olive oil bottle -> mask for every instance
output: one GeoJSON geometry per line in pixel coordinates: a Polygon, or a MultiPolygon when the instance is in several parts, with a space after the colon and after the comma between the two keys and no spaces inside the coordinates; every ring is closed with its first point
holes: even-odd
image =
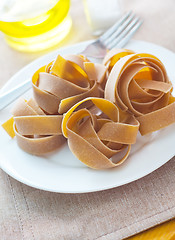
{"type": "Polygon", "coordinates": [[[71,19],[68,15],[70,6],[70,0],[0,0],[0,30],[5,34],[5,38],[9,45],[18,50],[32,52],[42,50],[51,47],[55,45],[65,37],[68,33],[70,29],[72,24],[71,19]]]}

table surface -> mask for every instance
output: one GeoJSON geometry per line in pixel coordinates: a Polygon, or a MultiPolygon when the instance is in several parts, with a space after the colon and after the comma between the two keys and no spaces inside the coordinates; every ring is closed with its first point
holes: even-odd
{"type": "MultiPolygon", "coordinates": [[[[167,207],[167,213],[156,219],[156,214],[161,214],[164,210],[155,213],[154,218],[148,224],[147,219],[137,218],[135,223],[132,216],[132,223],[129,228],[125,226],[128,224],[124,218],[122,225],[116,230],[115,226],[110,227],[110,232],[106,221],[114,222],[114,219],[108,217],[108,213],[112,214],[111,210],[105,212],[105,214],[100,212],[107,202],[110,200],[109,204],[115,208],[117,215],[119,211],[115,205],[122,197],[122,193],[126,195],[123,199],[131,208],[134,203],[134,199],[128,199],[133,197],[130,191],[133,185],[126,186],[120,189],[107,191],[96,194],[95,193],[87,195],[65,195],[65,198],[60,194],[52,194],[33,189],[17,182],[9,177],[0,170],[0,202],[0,217],[0,232],[4,239],[61,239],[58,231],[54,231],[57,226],[57,217],[59,220],[60,234],[65,234],[63,239],[86,239],[89,235],[91,239],[121,239],[135,233],[171,218],[175,216],[175,202],[171,202],[167,207]],[[80,223],[80,229],[76,231],[76,227],[82,220],[83,214],[87,215],[87,211],[91,211],[84,223],[92,226],[87,229],[80,223]],[[98,223],[100,221],[95,221],[97,231],[92,230],[93,224],[90,218],[95,216],[100,217],[101,221],[105,218],[105,224],[98,223]],[[71,234],[66,233],[67,229],[64,221],[68,222],[71,226],[71,234]],[[136,223],[139,219],[144,220],[138,228],[136,223]],[[98,208],[98,202],[103,198],[109,200],[104,200],[98,208]],[[49,206],[45,201],[56,206],[55,208],[51,205],[49,206]],[[70,223],[73,218],[76,224],[70,223]],[[36,198],[41,195],[41,201],[36,198]],[[56,208],[59,212],[58,216],[55,210],[56,208]],[[73,204],[73,210],[69,207],[73,204]],[[45,226],[50,230],[47,232],[45,226]],[[62,208],[58,207],[62,203],[62,208]],[[79,215],[75,214],[79,210],[79,215]],[[11,205],[13,200],[14,206],[11,205]],[[76,219],[72,215],[76,215],[76,219]]],[[[155,1],[147,0],[131,0],[122,0],[121,3],[123,11],[132,10],[145,21],[140,30],[135,34],[134,39],[148,41],[165,47],[175,52],[175,33],[174,29],[175,15],[175,5],[174,0],[159,0],[155,1]]],[[[53,50],[79,42],[94,38],[85,16],[83,8],[83,4],[81,0],[72,0],[70,13],[73,21],[73,26],[68,36],[54,48],[44,51],[36,53],[28,53],[18,52],[7,45],[5,41],[2,33],[0,33],[0,63],[1,69],[0,88],[21,68],[35,59],[53,50]]],[[[174,158],[168,163],[155,173],[155,177],[159,180],[161,186],[161,175],[166,174],[165,179],[172,189],[175,179],[170,178],[174,170],[174,158]]],[[[156,201],[160,201],[161,208],[168,201],[167,196],[171,199],[175,197],[175,192],[167,189],[168,195],[164,197],[164,193],[155,192],[160,189],[154,185],[154,196],[156,201]]],[[[141,180],[136,183],[137,195],[141,194],[140,189],[145,189],[151,192],[148,185],[143,185],[145,180],[141,180]]],[[[151,175],[146,178],[148,183],[152,183],[151,175]]],[[[122,212],[118,214],[122,217],[122,212]]],[[[133,216],[136,213],[132,212],[133,216]]],[[[156,202],[154,207],[156,208],[156,202]]]]}

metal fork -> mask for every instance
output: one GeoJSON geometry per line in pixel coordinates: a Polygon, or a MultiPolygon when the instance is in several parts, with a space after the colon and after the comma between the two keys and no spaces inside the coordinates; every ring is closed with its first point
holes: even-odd
{"type": "MultiPolygon", "coordinates": [[[[86,47],[84,51],[80,53],[83,54],[89,57],[98,58],[96,59],[102,58],[104,57],[108,49],[115,47],[121,48],[124,47],[141,25],[142,21],[131,12],[128,12],[116,23],[102,35],[96,40],[86,47]]],[[[30,88],[31,88],[31,79],[29,79],[17,86],[11,90],[5,93],[0,96],[0,110],[1,110],[11,103],[13,101],[20,96],[30,88]]]]}
{"type": "Polygon", "coordinates": [[[137,17],[130,11],[123,16],[110,28],[102,35],[96,40],[86,47],[81,53],[87,56],[95,58],[103,58],[105,55],[108,49],[110,50],[110,49],[115,47],[120,48],[124,47],[134,34],[139,28],[142,24],[144,22],[138,18],[140,17],[137,17]]]}

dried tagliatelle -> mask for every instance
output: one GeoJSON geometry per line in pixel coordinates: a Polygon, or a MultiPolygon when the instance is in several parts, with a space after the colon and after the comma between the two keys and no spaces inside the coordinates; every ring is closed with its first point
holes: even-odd
{"type": "Polygon", "coordinates": [[[18,144],[23,150],[32,154],[40,155],[54,150],[58,148],[67,140],[70,149],[77,158],[89,167],[96,169],[103,169],[115,167],[119,165],[125,161],[130,153],[131,145],[135,144],[138,131],[143,135],[158,130],[175,122],[175,99],[172,95],[172,85],[168,77],[164,66],[158,58],[150,54],[141,53],[137,54],[130,50],[122,49],[114,49],[109,51],[104,59],[103,64],[92,63],[86,57],[79,55],[69,55],[64,58],[59,55],[56,60],[43,67],[36,71],[32,78],[33,92],[35,100],[31,99],[28,101],[20,99],[13,111],[13,117],[3,124],[4,129],[8,132],[11,137],[16,136],[18,144]]]}
{"type": "Polygon", "coordinates": [[[130,151],[131,145],[135,143],[139,125],[138,121],[132,116],[126,113],[119,114],[119,110],[116,105],[105,99],[99,98],[94,98],[90,97],[83,100],[74,105],[63,117],[62,128],[63,134],[68,140],[68,144],[70,149],[77,158],[89,167],[97,169],[102,169],[115,167],[124,162],[128,156],[130,151]],[[83,109],[77,110],[81,105],[88,101],[92,102],[97,109],[92,108],[92,110],[83,109]],[[118,156],[117,162],[114,162],[118,156]]]}
{"type": "MultiPolygon", "coordinates": [[[[65,142],[65,138],[63,137],[61,127],[62,119],[62,115],[46,115],[33,99],[27,101],[21,98],[18,101],[13,110],[14,128],[14,132],[16,136],[17,142],[20,148],[29,153],[36,155],[40,155],[54,150],[58,148],[65,142]]],[[[8,122],[3,125],[4,129],[8,129],[8,122]]],[[[13,133],[11,136],[13,137],[13,133]]]]}
{"type": "Polygon", "coordinates": [[[34,74],[32,80],[34,97],[39,106],[46,112],[49,114],[61,114],[66,112],[71,107],[76,103],[83,99],[87,97],[94,96],[98,97],[100,94],[99,86],[98,82],[102,81],[105,76],[106,69],[103,65],[91,63],[88,59],[83,56],[79,55],[69,55],[64,58],[58,55],[57,59],[53,62],[48,65],[41,68],[34,74]]]}
{"type": "MultiPolygon", "coordinates": [[[[172,84],[169,79],[165,68],[162,62],[156,57],[150,54],[141,53],[137,54],[133,53],[122,57],[116,62],[111,71],[106,84],[105,89],[105,98],[118,105],[122,111],[126,111],[132,114],[137,118],[140,123],[140,131],[142,135],[158,130],[167,126],[175,122],[175,98],[171,95],[172,89],[172,84]]],[[[118,50],[119,53],[122,50],[118,50]]]]}

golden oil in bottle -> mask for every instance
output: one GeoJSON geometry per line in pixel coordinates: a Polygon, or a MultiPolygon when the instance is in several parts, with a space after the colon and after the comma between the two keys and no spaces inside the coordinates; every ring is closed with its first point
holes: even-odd
{"type": "Polygon", "coordinates": [[[57,44],[67,35],[71,27],[72,21],[68,14],[70,6],[70,0],[0,0],[0,30],[5,34],[5,38],[9,45],[18,50],[32,52],[42,50],[53,46],[57,44]]]}

